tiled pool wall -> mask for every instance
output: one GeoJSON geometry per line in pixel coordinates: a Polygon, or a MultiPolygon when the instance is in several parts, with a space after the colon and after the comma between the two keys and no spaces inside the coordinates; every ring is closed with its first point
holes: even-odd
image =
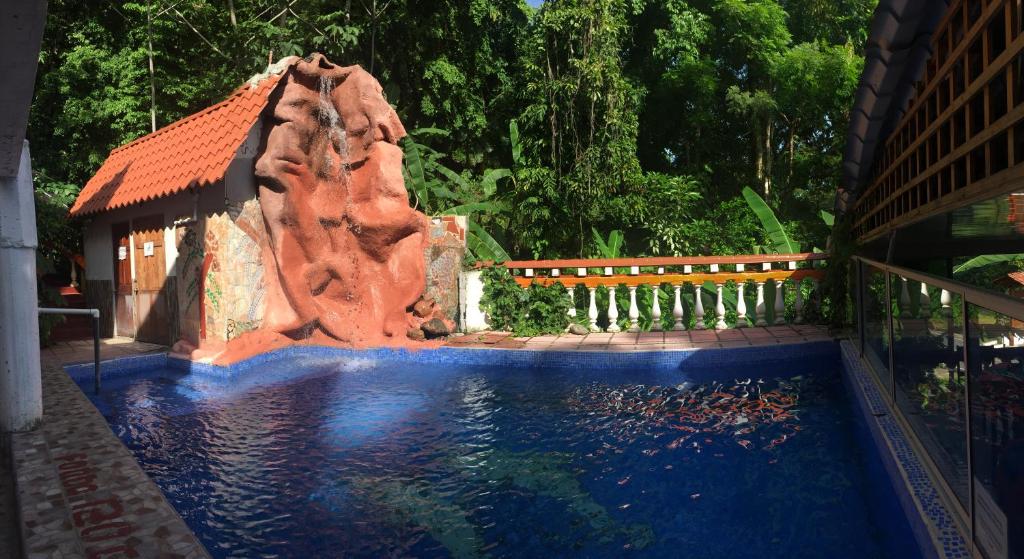
{"type": "MultiPolygon", "coordinates": [[[[823,341],[796,344],[724,349],[616,352],[600,351],[551,351],[441,347],[437,349],[413,351],[387,348],[360,350],[307,346],[295,346],[256,356],[229,366],[218,366],[157,354],[121,358],[100,363],[104,380],[129,376],[150,370],[171,368],[190,374],[198,374],[226,380],[240,379],[247,372],[267,364],[295,358],[312,359],[349,359],[398,361],[413,364],[487,365],[524,368],[601,368],[608,369],[667,368],[690,372],[742,366],[775,366],[798,360],[804,363],[841,362],[844,382],[859,410],[858,421],[875,447],[883,470],[887,474],[924,557],[946,559],[962,559],[970,556],[968,545],[958,530],[952,513],[946,508],[934,483],[850,342],[823,341]]],[[[95,373],[92,362],[65,366],[69,375],[84,387],[95,373]]]]}
{"type": "Polygon", "coordinates": [[[891,409],[852,343],[843,340],[841,347],[844,383],[855,401],[880,457],[924,556],[948,559],[966,559],[971,556],[969,546],[960,532],[952,512],[945,506],[938,489],[912,445],[908,436],[893,414],[891,409]]]}
{"type": "MultiPolygon", "coordinates": [[[[258,355],[228,366],[200,363],[159,353],[100,362],[103,379],[128,375],[155,368],[172,368],[184,372],[223,377],[235,377],[267,364],[292,358],[323,359],[363,359],[397,361],[413,364],[452,365],[487,365],[522,368],[578,368],[598,367],[608,369],[664,368],[696,370],[749,365],[782,365],[793,360],[818,361],[838,358],[838,345],[832,341],[712,350],[633,351],[628,352],[533,350],[440,347],[436,349],[414,350],[387,348],[356,350],[317,346],[294,346],[258,355]]],[[[66,366],[67,373],[78,382],[92,378],[95,369],[92,362],[66,366]]]]}

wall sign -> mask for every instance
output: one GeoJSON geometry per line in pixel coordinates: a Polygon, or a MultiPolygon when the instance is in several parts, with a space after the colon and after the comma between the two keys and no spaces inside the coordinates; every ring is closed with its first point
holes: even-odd
{"type": "Polygon", "coordinates": [[[125,260],[127,257],[127,247],[123,246],[119,246],[118,249],[118,260],[125,260]]]}
{"type": "Polygon", "coordinates": [[[151,241],[144,243],[143,248],[143,252],[145,257],[149,257],[154,255],[154,243],[151,241]]]}

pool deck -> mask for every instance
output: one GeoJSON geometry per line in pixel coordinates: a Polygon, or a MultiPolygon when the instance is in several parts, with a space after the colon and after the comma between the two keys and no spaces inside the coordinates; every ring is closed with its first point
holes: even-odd
{"type": "MultiPolygon", "coordinates": [[[[21,550],[25,558],[75,558],[134,551],[139,557],[183,558],[208,558],[208,553],[120,440],[112,433],[105,419],[64,371],[63,365],[92,361],[92,340],[61,342],[41,351],[44,415],[42,425],[34,431],[16,434],[11,438],[13,476],[0,467],[0,557],[17,557],[16,522],[20,521],[21,550]]],[[[566,334],[556,336],[516,337],[504,332],[484,332],[451,337],[444,345],[456,347],[566,351],[660,351],[744,347],[810,342],[834,339],[823,326],[797,325],[715,331],[711,330],[670,332],[566,334]]],[[[167,351],[166,347],[119,338],[101,341],[101,358],[105,360],[167,351]]]]}
{"type": "Polygon", "coordinates": [[[516,337],[506,332],[481,332],[449,338],[445,345],[456,347],[470,347],[537,350],[624,351],[640,351],[716,349],[824,341],[833,339],[826,327],[814,325],[781,325],[775,326],[720,330],[702,330],[651,332],[592,333],[585,335],[562,334],[531,337],[516,337]]]}
{"type": "MultiPolygon", "coordinates": [[[[11,450],[23,557],[30,558],[141,557],[193,559],[210,557],[205,549],[123,444],[111,431],[104,418],[63,370],[63,364],[92,360],[92,341],[59,343],[41,352],[44,414],[40,428],[11,436],[11,450]]],[[[104,359],[166,351],[164,347],[121,339],[103,340],[101,355],[104,359]]]]}

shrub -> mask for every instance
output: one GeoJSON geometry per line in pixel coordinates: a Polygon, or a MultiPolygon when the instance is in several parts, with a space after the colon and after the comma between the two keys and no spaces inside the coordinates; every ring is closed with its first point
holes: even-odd
{"type": "Polygon", "coordinates": [[[491,326],[500,330],[510,330],[518,336],[529,336],[564,332],[569,323],[568,313],[569,301],[565,288],[559,284],[544,286],[534,283],[525,289],[519,286],[506,268],[498,265],[484,270],[481,276],[484,285],[481,307],[488,315],[491,326]]]}

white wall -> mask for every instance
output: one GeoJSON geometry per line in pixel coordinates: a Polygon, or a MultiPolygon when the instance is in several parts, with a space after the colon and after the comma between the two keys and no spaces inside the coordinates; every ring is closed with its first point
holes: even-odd
{"type": "MultiPolygon", "coordinates": [[[[256,196],[254,173],[254,159],[259,146],[261,127],[259,121],[250,131],[245,142],[237,149],[236,156],[229,165],[223,182],[199,188],[195,193],[188,191],[139,204],[91,215],[85,228],[83,245],[86,262],[85,278],[91,280],[113,280],[114,268],[111,228],[113,224],[156,214],[164,215],[164,239],[167,276],[176,276],[177,247],[175,240],[175,221],[226,211],[225,204],[243,202],[256,196]]],[[[134,246],[131,254],[134,259],[134,246]]]]}
{"type": "Polygon", "coordinates": [[[481,278],[481,271],[477,270],[461,272],[459,281],[461,321],[462,331],[468,333],[490,329],[485,313],[480,308],[480,300],[483,294],[483,284],[481,278]]]}

